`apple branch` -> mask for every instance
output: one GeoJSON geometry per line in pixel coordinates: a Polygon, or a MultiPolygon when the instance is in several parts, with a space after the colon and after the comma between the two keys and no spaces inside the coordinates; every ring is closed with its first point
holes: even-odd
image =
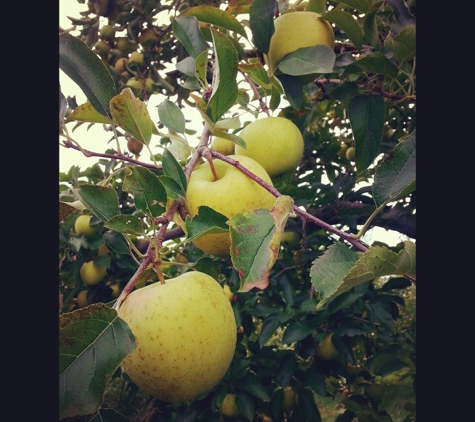
{"type": "Polygon", "coordinates": [[[269,109],[265,103],[260,95],[256,86],[252,81],[246,74],[246,73],[240,70],[239,70],[248,84],[249,84],[251,88],[259,102],[261,108],[263,112],[265,112],[270,117],[270,113],[269,109]]]}
{"type": "MultiPolygon", "coordinates": [[[[364,252],[368,249],[364,245],[351,234],[342,231],[302,210],[294,205],[293,210],[296,214],[307,220],[309,220],[328,231],[340,237],[348,242],[360,251],[364,252]]],[[[250,178],[263,187],[275,196],[279,197],[283,195],[274,187],[270,185],[250,171],[243,166],[237,161],[213,150],[209,150],[212,156],[232,165],[248,176],[250,178]]]]}

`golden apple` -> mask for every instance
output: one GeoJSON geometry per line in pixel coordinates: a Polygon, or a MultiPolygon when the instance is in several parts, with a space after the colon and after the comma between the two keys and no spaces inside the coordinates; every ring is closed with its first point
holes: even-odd
{"type": "Polygon", "coordinates": [[[354,161],[355,159],[355,147],[351,146],[346,150],[345,156],[346,155],[347,160],[354,161]]]}
{"type": "MultiPolygon", "coordinates": [[[[208,161],[195,168],[189,179],[186,194],[186,206],[190,217],[197,216],[199,206],[207,206],[229,218],[233,217],[235,214],[261,208],[272,210],[276,198],[268,191],[232,165],[214,158],[213,163],[219,180],[215,180],[208,161]]],[[[229,257],[231,242],[229,232],[214,234],[207,233],[192,241],[196,246],[207,254],[223,257],[229,257]]],[[[232,155],[228,157],[237,160],[240,164],[270,185],[272,185],[272,181],[263,167],[256,161],[251,158],[240,155],[232,155]]]]}
{"type": "Polygon", "coordinates": [[[333,333],[331,333],[326,336],[322,342],[316,345],[316,349],[315,351],[317,356],[322,359],[327,360],[332,360],[338,357],[339,353],[333,344],[332,339],[333,333]]]}
{"type": "Polygon", "coordinates": [[[79,292],[77,296],[77,307],[79,308],[83,308],[89,305],[87,298],[87,296],[88,290],[83,290],[79,292]]]}
{"type": "Polygon", "coordinates": [[[235,145],[233,142],[223,138],[218,137],[214,137],[212,142],[211,144],[211,148],[215,151],[224,155],[229,155],[234,154],[235,145]]]}
{"type": "Polygon", "coordinates": [[[182,402],[193,398],[212,389],[223,378],[233,358],[237,337],[236,323],[231,305],[219,283],[208,274],[192,270],[162,284],[158,282],[136,290],[128,295],[118,310],[118,316],[126,322],[134,334],[137,346],[135,351],[123,360],[122,367],[139,388],[157,398],[169,402],[182,402]]]}
{"type": "Polygon", "coordinates": [[[74,228],[75,232],[79,235],[91,236],[95,234],[97,231],[97,226],[92,226],[90,225],[90,221],[92,217],[91,215],[81,214],[83,215],[79,215],[75,221],[74,228]]]}
{"type": "Polygon", "coordinates": [[[285,387],[283,391],[283,409],[285,412],[289,412],[294,406],[296,397],[296,394],[293,388],[289,386],[290,387],[285,387]]]}
{"type": "Polygon", "coordinates": [[[80,269],[80,276],[83,281],[86,285],[90,285],[90,286],[99,284],[99,282],[103,279],[106,274],[107,270],[106,268],[97,266],[93,261],[89,261],[83,263],[80,269]]]}
{"type": "Polygon", "coordinates": [[[262,165],[272,179],[280,176],[284,177],[294,173],[301,159],[304,149],[304,143],[302,134],[296,125],[291,121],[283,117],[268,117],[256,120],[245,126],[239,135],[246,143],[246,149],[236,144],[235,149],[235,154],[247,156],[253,159],[262,165]]]}
{"type": "Polygon", "coordinates": [[[234,299],[234,295],[235,296],[231,289],[229,285],[225,285],[224,284],[223,289],[230,302],[233,303],[234,299]]]}
{"type": "Polygon", "coordinates": [[[274,21],[275,31],[271,38],[269,46],[269,50],[266,57],[270,73],[273,74],[280,61],[288,54],[295,51],[300,48],[309,47],[321,44],[334,48],[335,40],[333,29],[328,21],[321,19],[321,15],[315,12],[309,11],[298,11],[296,12],[288,12],[281,15],[274,21]]]}
{"type": "Polygon", "coordinates": [[[229,418],[236,418],[240,416],[240,412],[236,404],[236,394],[228,393],[224,398],[221,404],[220,408],[220,412],[224,417],[229,418]]]}

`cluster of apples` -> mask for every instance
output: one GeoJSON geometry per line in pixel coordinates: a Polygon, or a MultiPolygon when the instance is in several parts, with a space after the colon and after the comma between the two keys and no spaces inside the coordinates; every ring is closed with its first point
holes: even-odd
{"type": "MultiPolygon", "coordinates": [[[[198,271],[190,271],[163,283],[157,282],[131,292],[117,309],[118,314],[130,327],[136,339],[136,350],[124,359],[122,367],[139,388],[159,399],[170,402],[186,401],[207,392],[220,382],[231,364],[237,340],[237,328],[231,304],[235,296],[227,284],[223,288],[213,277],[198,271]]],[[[303,155],[304,143],[301,132],[293,122],[282,117],[267,117],[248,124],[239,135],[246,143],[245,148],[219,137],[213,139],[211,148],[234,159],[269,185],[294,174],[303,155]]],[[[201,206],[207,206],[229,218],[236,214],[259,208],[273,209],[275,196],[232,165],[218,159],[213,159],[214,174],[208,161],[194,168],[188,182],[185,205],[191,219],[197,215],[201,206]]],[[[297,49],[322,43],[333,47],[334,41],[332,27],[317,14],[312,12],[285,13],[275,20],[275,30],[266,59],[270,71],[274,72],[283,56],[297,49]]],[[[192,242],[206,254],[229,258],[231,242],[229,233],[207,233],[192,242]]],[[[239,415],[234,395],[228,394],[221,405],[221,413],[232,418],[239,415]]],[[[284,393],[286,408],[290,409],[295,399],[295,392],[288,387],[284,393]]],[[[185,222],[176,214],[173,220],[186,230],[185,222]]]]}

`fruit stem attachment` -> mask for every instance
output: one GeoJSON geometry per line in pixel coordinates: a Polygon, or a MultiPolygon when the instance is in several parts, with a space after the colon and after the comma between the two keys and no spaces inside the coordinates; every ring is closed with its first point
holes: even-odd
{"type": "Polygon", "coordinates": [[[219,178],[216,172],[215,167],[213,162],[213,158],[208,147],[200,147],[200,151],[199,152],[203,158],[207,160],[210,166],[214,179],[216,182],[219,178]]]}

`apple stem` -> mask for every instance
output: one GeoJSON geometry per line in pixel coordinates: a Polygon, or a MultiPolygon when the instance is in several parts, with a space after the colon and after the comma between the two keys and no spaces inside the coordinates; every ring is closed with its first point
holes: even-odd
{"type": "Polygon", "coordinates": [[[208,161],[209,164],[215,181],[219,180],[219,178],[216,172],[215,167],[213,162],[213,158],[210,151],[211,151],[208,147],[204,147],[200,149],[201,156],[208,161]]]}

